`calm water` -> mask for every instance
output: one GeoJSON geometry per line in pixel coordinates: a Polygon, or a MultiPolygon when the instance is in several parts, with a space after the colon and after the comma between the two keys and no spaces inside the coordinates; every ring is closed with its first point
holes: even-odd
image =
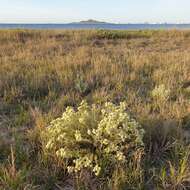
{"type": "Polygon", "coordinates": [[[0,29],[42,29],[101,29],[120,30],[129,30],[138,29],[136,30],[145,29],[190,29],[190,24],[0,24],[0,29]]]}

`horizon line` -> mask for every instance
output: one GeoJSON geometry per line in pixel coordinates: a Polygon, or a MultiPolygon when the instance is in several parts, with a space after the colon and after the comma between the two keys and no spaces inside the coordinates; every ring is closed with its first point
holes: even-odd
{"type": "MultiPolygon", "coordinates": [[[[120,23],[112,22],[100,21],[96,21],[98,22],[93,24],[107,24],[124,25],[130,25],[139,24],[156,25],[163,25],[161,24],[170,25],[190,25],[190,22],[186,23],[188,22],[179,22],[181,23],[177,22],[136,22],[120,23]]],[[[79,23],[82,21],[77,21],[79,22],[0,22],[0,24],[36,24],[34,25],[41,24],[87,24],[85,23],[79,23]]]]}

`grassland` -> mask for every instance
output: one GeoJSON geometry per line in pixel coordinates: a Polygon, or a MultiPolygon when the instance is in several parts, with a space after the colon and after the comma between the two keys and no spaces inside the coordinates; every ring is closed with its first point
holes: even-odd
{"type": "Polygon", "coordinates": [[[190,151],[189,147],[190,131],[190,31],[94,31],[57,31],[1,30],[0,35],[0,189],[5,190],[56,190],[77,189],[106,189],[114,190],[143,189],[147,190],[158,189],[165,189],[178,190],[190,188],[190,151]],[[108,179],[98,178],[86,175],[85,178],[77,178],[68,174],[55,164],[44,157],[41,144],[40,133],[48,126],[51,121],[61,115],[67,106],[77,107],[82,100],[86,100],[90,104],[102,104],[109,101],[117,104],[122,101],[127,101],[127,110],[143,127],[145,131],[144,142],[145,146],[143,155],[138,167],[133,165],[122,172],[116,173],[108,179]]]}

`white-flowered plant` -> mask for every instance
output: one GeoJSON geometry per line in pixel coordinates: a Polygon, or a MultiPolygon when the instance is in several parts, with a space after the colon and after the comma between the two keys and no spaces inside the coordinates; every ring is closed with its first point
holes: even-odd
{"type": "Polygon", "coordinates": [[[168,90],[165,86],[166,85],[160,84],[162,85],[157,86],[152,90],[151,94],[153,98],[161,102],[164,102],[168,100],[170,96],[171,92],[169,88],[168,90]]]}
{"type": "Polygon", "coordinates": [[[133,155],[143,147],[143,136],[144,132],[138,123],[127,114],[125,103],[122,103],[118,106],[111,103],[107,103],[102,106],[97,106],[95,105],[89,106],[84,100],[80,105],[76,111],[73,107],[68,107],[61,117],[53,121],[44,133],[45,150],[49,154],[57,157],[57,159],[67,163],[68,172],[78,172],[84,169],[92,171],[95,175],[99,175],[105,166],[113,167],[121,163],[126,163],[133,155]]]}

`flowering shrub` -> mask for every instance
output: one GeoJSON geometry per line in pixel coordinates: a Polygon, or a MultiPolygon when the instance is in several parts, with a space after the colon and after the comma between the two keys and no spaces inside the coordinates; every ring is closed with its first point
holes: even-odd
{"type": "Polygon", "coordinates": [[[47,129],[44,134],[45,149],[47,153],[68,164],[67,165],[68,172],[78,172],[84,169],[92,171],[95,175],[99,175],[106,167],[108,168],[113,167],[121,163],[126,163],[126,160],[129,159],[138,151],[143,148],[143,142],[142,140],[144,131],[136,121],[130,118],[126,111],[126,106],[124,102],[117,106],[111,103],[107,103],[104,105],[99,107],[95,105],[89,106],[84,100],[80,105],[76,111],[72,107],[68,107],[61,117],[51,122],[50,126],[47,129]]]}
{"type": "Polygon", "coordinates": [[[168,100],[170,96],[170,89],[168,89],[164,86],[166,85],[161,84],[163,85],[156,86],[152,91],[151,94],[153,98],[159,101],[164,102],[168,100]]]}

